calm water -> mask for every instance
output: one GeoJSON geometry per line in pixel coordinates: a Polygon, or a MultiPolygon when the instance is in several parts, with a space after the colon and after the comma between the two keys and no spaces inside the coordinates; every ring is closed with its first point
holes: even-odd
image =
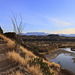
{"type": "Polygon", "coordinates": [[[63,53],[59,54],[56,58],[49,60],[51,61],[61,65],[61,67],[69,70],[73,72],[74,74],[75,72],[75,51],[71,51],[71,49],[69,48],[62,48],[65,50],[70,52],[68,53],[63,53]]]}

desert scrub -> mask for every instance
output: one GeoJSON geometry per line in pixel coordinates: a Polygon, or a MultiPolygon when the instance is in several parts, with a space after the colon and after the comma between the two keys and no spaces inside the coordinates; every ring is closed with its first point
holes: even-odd
{"type": "Polygon", "coordinates": [[[53,75],[53,73],[51,73],[49,67],[47,63],[43,62],[43,59],[39,58],[34,58],[31,63],[33,65],[35,65],[39,64],[41,69],[42,69],[42,73],[43,71],[45,75],[53,75]]]}

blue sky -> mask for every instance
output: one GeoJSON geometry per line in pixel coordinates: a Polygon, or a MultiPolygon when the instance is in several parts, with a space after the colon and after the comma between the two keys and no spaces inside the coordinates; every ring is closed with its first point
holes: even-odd
{"type": "Polygon", "coordinates": [[[75,0],[0,0],[0,26],[3,28],[4,32],[13,31],[13,27],[10,17],[12,17],[11,9],[14,13],[18,14],[17,15],[17,20],[19,25],[20,17],[19,18],[20,14],[21,13],[23,20],[23,27],[25,27],[23,31],[24,32],[39,32],[54,33],[70,34],[74,34],[75,32],[75,0]]]}

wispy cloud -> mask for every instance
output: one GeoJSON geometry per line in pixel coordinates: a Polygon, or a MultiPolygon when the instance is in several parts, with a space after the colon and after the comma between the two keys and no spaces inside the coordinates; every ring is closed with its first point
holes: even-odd
{"type": "Polygon", "coordinates": [[[75,34],[75,28],[71,28],[67,29],[64,29],[52,31],[44,30],[40,32],[46,32],[52,34],[75,34]]]}
{"type": "Polygon", "coordinates": [[[50,19],[56,26],[65,27],[72,25],[72,23],[67,22],[59,20],[54,18],[50,18],[50,19]]]}
{"type": "Polygon", "coordinates": [[[50,27],[52,25],[59,27],[65,27],[73,25],[72,24],[72,23],[62,20],[57,19],[52,17],[41,15],[37,14],[39,15],[32,15],[34,16],[29,15],[27,16],[28,22],[28,24],[37,25],[42,26],[46,26],[50,27]]]}
{"type": "Polygon", "coordinates": [[[75,34],[75,28],[70,28],[68,29],[64,29],[56,31],[55,32],[55,33],[64,34],[75,34]]]}

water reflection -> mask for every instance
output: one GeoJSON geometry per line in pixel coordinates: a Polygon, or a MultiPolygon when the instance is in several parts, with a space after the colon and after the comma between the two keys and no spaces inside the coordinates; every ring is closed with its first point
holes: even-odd
{"type": "Polygon", "coordinates": [[[68,48],[60,48],[62,49],[54,50],[56,51],[49,53],[51,54],[46,54],[45,56],[48,60],[53,59],[54,59],[59,55],[63,53],[66,55],[64,56],[71,56],[75,57],[75,53],[71,52],[72,51],[68,48]]]}
{"type": "Polygon", "coordinates": [[[61,65],[61,67],[67,69],[73,72],[73,73],[75,73],[75,52],[71,52],[69,48],[69,51],[67,51],[68,49],[67,50],[66,49],[64,49],[64,52],[60,50],[60,52],[58,52],[56,51],[55,55],[53,52],[51,58],[49,59],[51,61],[61,65]],[[56,53],[58,53],[56,54],[56,53]],[[54,54],[54,55],[53,54],[54,54]],[[53,57],[53,58],[52,58],[53,57]]]}
{"type": "Polygon", "coordinates": [[[73,62],[74,64],[75,62],[75,58],[72,58],[73,62]]]}

